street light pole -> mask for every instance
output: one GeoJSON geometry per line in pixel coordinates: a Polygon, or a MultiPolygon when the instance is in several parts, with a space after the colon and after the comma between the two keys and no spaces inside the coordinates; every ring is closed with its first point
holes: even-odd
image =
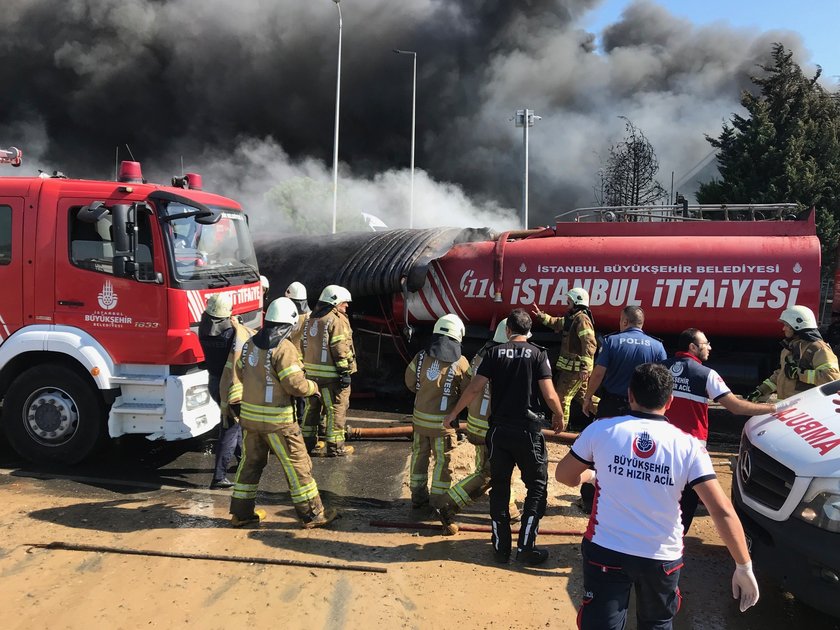
{"type": "Polygon", "coordinates": [[[410,180],[410,201],[409,228],[413,228],[414,204],[414,182],[415,160],[415,137],[416,115],[416,88],[417,66],[417,53],[413,51],[394,49],[396,54],[412,55],[413,59],[412,107],[411,138],[410,180]]]}
{"type": "Polygon", "coordinates": [[[337,8],[339,21],[338,40],[337,74],[335,112],[334,139],[333,172],[333,202],[332,225],[332,233],[335,234],[337,229],[337,196],[338,172],[339,121],[340,105],[341,69],[342,35],[343,23],[340,5],[340,0],[333,0],[337,8]]]}
{"type": "Polygon", "coordinates": [[[527,109],[522,110],[517,110],[513,119],[516,127],[523,127],[523,132],[524,158],[523,163],[524,169],[523,192],[523,229],[528,229],[529,163],[529,129],[534,125],[536,120],[541,120],[541,117],[535,115],[533,110],[527,109]]]}

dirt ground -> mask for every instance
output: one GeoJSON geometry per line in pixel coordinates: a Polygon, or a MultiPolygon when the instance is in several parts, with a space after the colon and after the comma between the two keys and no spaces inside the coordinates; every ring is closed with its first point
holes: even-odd
{"type": "MultiPolygon", "coordinates": [[[[329,529],[299,530],[286,497],[259,497],[259,503],[268,509],[268,517],[259,529],[239,530],[227,528],[229,492],[167,487],[128,490],[91,480],[40,479],[0,470],[0,571],[5,628],[31,628],[34,622],[52,628],[192,627],[206,629],[237,627],[334,628],[573,628],[581,589],[579,535],[549,535],[550,531],[583,532],[587,519],[573,503],[577,493],[551,480],[548,512],[542,523],[540,543],[552,552],[545,567],[499,566],[492,561],[488,534],[464,532],[444,538],[438,530],[384,529],[369,524],[381,518],[435,522],[429,514],[415,515],[408,507],[382,512],[383,503],[372,499],[346,511],[329,529]],[[239,562],[43,549],[28,545],[55,541],[132,550],[245,558],[239,562]],[[265,565],[247,559],[263,558],[327,564],[334,568],[265,565]],[[388,571],[339,570],[345,566],[388,571]]],[[[681,586],[686,598],[676,626],[682,628],[770,627],[739,613],[728,591],[732,565],[707,516],[698,516],[686,546],[687,566],[681,586]]],[[[461,524],[488,524],[486,499],[475,504],[461,517],[461,524]]],[[[471,468],[473,448],[465,442],[456,452],[459,479],[471,468]]],[[[714,456],[716,470],[727,491],[730,482],[729,453],[714,456]]],[[[568,447],[550,444],[550,460],[557,462],[568,447]]]]}

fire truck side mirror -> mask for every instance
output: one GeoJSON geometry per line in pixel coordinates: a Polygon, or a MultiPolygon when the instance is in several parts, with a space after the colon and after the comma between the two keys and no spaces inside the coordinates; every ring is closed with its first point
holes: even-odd
{"type": "Polygon", "coordinates": [[[136,273],[136,266],[134,261],[136,236],[136,225],[134,219],[135,210],[133,206],[122,204],[117,204],[112,207],[113,224],[114,252],[113,267],[114,275],[120,277],[134,277],[136,273]]]}
{"type": "Polygon", "coordinates": [[[89,205],[83,206],[77,213],[77,219],[83,223],[94,224],[108,214],[109,210],[102,201],[95,201],[89,205]]]}

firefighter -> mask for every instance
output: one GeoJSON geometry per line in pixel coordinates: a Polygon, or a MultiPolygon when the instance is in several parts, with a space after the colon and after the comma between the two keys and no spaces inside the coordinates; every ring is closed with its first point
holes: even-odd
{"type": "Polygon", "coordinates": [[[544,325],[562,335],[560,353],[555,365],[556,369],[554,384],[555,390],[561,401],[565,423],[569,426],[571,401],[576,398],[581,405],[587,390],[588,379],[592,371],[597,345],[594,327],[594,319],[589,308],[589,294],[584,288],[574,287],[564,296],[569,307],[564,317],[553,317],[536,307],[532,313],[544,325]]]}
{"type": "Polygon", "coordinates": [[[288,339],[299,318],[295,306],[288,298],[279,298],[270,304],[263,328],[244,344],[241,355],[234,368],[234,379],[229,395],[230,408],[239,416],[244,435],[243,456],[238,469],[230,506],[231,524],[235,527],[256,524],[265,516],[265,510],[255,510],[255,501],[260,478],[270,452],[274,453],[280,462],[290,488],[291,497],[298,517],[305,529],[326,525],[337,516],[335,510],[324,508],[312,472],[312,464],[305,447],[299,425],[295,422],[291,396],[317,396],[318,385],[307,379],[296,350],[288,339]]]}
{"type": "Polygon", "coordinates": [[[330,285],[324,288],[304,330],[303,344],[304,348],[304,364],[307,375],[319,386],[320,398],[307,398],[304,413],[303,434],[308,450],[313,452],[317,443],[319,422],[322,414],[326,421],[326,448],[324,454],[328,457],[342,457],[353,453],[354,447],[345,445],[345,423],[351,389],[351,377],[357,370],[351,327],[346,313],[352,298],[350,293],[346,288],[336,285],[330,285]]]}
{"type": "MultiPolygon", "coordinates": [[[[458,531],[458,527],[454,520],[455,515],[486,492],[490,485],[491,474],[490,465],[485,439],[489,427],[488,420],[490,413],[490,384],[488,381],[480,395],[473,399],[467,410],[467,438],[475,447],[475,469],[471,474],[450,487],[447,493],[447,503],[438,511],[446,535],[455,535],[458,531]]],[[[485,344],[476,354],[471,363],[463,382],[463,389],[467,388],[471,379],[476,373],[484,357],[489,350],[502,343],[506,343],[508,339],[506,332],[507,318],[499,322],[492,339],[485,344]]],[[[514,492],[512,488],[509,506],[511,522],[518,522],[519,512],[516,506],[514,492]]]]}
{"type": "Polygon", "coordinates": [[[782,342],[779,367],[752,392],[746,397],[751,401],[765,400],[775,391],[779,401],[799,392],[839,379],[838,359],[830,347],[822,338],[817,328],[816,318],[810,308],[799,305],[795,305],[784,310],[779,318],[785,338],[782,342]]]}
{"type": "Polygon", "coordinates": [[[410,469],[410,484],[412,507],[419,510],[427,505],[439,509],[445,507],[452,477],[451,452],[457,445],[457,436],[453,427],[443,424],[444,416],[457,402],[462,390],[462,382],[468,372],[469,362],[461,354],[461,343],[465,330],[464,324],[456,315],[446,314],[436,321],[429,346],[417,354],[406,369],[404,376],[406,387],[415,393],[413,412],[413,439],[410,469]],[[435,461],[430,492],[428,478],[430,456],[433,452],[435,461]]]}
{"type": "Polygon", "coordinates": [[[222,409],[215,459],[214,474],[210,485],[210,489],[221,489],[233,487],[233,483],[227,477],[227,471],[236,451],[241,452],[242,438],[240,426],[229,418],[226,405],[222,405],[220,397],[220,385],[225,366],[236,332],[233,321],[238,321],[232,314],[232,300],[228,294],[218,293],[209,296],[199,324],[198,334],[205,360],[205,365],[208,372],[208,389],[211,397],[222,409]]]}

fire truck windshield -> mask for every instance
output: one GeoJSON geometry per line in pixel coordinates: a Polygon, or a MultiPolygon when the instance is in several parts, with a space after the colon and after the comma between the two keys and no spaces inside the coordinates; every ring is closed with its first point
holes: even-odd
{"type": "Polygon", "coordinates": [[[221,215],[214,224],[201,219],[207,214],[182,203],[170,202],[165,205],[161,214],[164,233],[175,281],[179,283],[187,283],[190,287],[203,286],[213,287],[259,281],[256,258],[248,226],[243,213],[225,210],[221,208],[210,208],[221,215]]]}

